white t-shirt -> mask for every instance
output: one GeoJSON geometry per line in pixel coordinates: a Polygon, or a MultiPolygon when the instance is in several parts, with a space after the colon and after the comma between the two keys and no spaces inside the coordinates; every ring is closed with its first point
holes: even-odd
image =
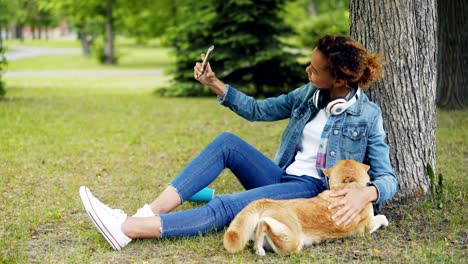
{"type": "Polygon", "coordinates": [[[294,175],[301,176],[305,175],[320,179],[320,176],[317,171],[316,166],[316,160],[322,133],[325,126],[330,113],[328,113],[323,109],[319,111],[316,117],[307,123],[304,128],[302,134],[301,139],[299,143],[299,148],[296,154],[295,159],[286,169],[286,173],[290,175],[294,175]]]}

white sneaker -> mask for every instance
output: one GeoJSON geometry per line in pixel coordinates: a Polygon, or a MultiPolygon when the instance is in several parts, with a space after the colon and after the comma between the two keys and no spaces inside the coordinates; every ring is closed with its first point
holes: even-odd
{"type": "Polygon", "coordinates": [[[98,230],[115,250],[120,250],[126,246],[132,239],[127,236],[123,233],[121,229],[122,223],[126,220],[127,216],[122,210],[118,209],[113,209],[107,206],[94,197],[88,188],[84,186],[80,186],[80,196],[86,211],[98,230]]]}
{"type": "Polygon", "coordinates": [[[146,203],[143,207],[138,209],[136,214],[135,214],[131,217],[151,217],[156,216],[149,205],[147,204],[146,203]]]}

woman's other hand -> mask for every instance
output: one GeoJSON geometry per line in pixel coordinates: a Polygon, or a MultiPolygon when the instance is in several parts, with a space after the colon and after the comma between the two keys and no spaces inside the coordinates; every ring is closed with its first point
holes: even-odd
{"type": "Polygon", "coordinates": [[[340,190],[330,194],[330,197],[343,197],[338,201],[333,203],[328,206],[328,209],[332,209],[338,207],[342,207],[331,217],[337,225],[344,224],[345,226],[351,223],[353,220],[369,202],[371,202],[377,199],[377,192],[376,188],[372,186],[366,187],[340,190]]]}

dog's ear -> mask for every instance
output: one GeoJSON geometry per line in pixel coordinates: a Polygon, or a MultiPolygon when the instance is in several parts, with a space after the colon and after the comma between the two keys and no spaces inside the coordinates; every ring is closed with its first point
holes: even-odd
{"type": "Polygon", "coordinates": [[[322,171],[328,178],[331,173],[331,168],[327,168],[329,169],[322,169],[322,171]]]}
{"type": "Polygon", "coordinates": [[[361,166],[366,170],[364,171],[369,171],[370,167],[369,165],[363,164],[361,162],[361,166]]]}

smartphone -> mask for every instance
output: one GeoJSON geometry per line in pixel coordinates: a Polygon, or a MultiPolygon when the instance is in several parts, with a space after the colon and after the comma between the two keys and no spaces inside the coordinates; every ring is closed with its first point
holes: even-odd
{"type": "Polygon", "coordinates": [[[213,45],[209,47],[205,55],[205,57],[202,63],[202,71],[201,75],[204,74],[206,67],[209,61],[210,55],[211,57],[212,52],[214,49],[214,45],[213,45]]]}

